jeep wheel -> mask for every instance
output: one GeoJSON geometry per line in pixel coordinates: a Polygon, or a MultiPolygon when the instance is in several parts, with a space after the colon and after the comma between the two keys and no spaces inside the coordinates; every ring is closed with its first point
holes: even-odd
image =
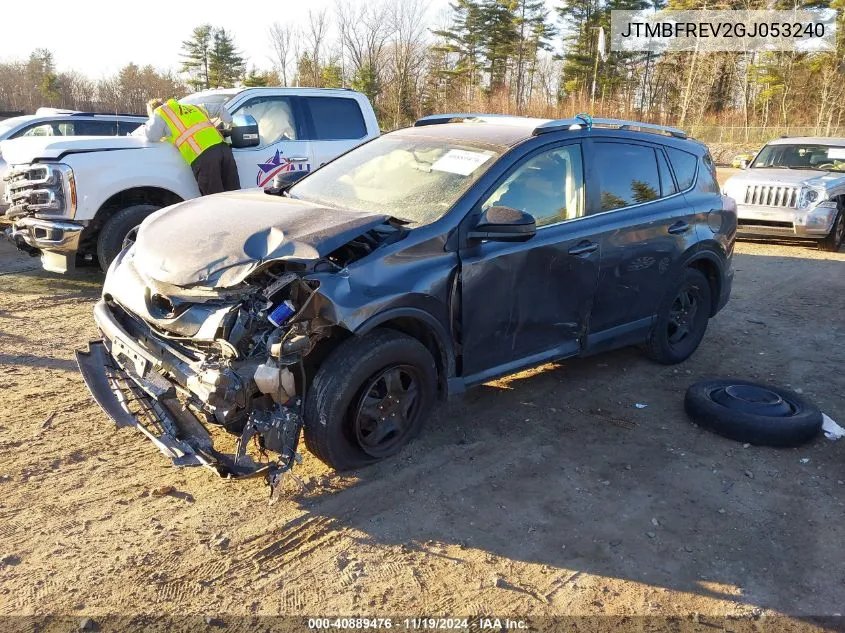
{"type": "Polygon", "coordinates": [[[354,469],[393,455],[415,437],[430,412],[436,393],[437,378],[435,364],[431,354],[419,341],[399,332],[384,329],[374,331],[362,337],[355,337],[339,345],[322,363],[315,376],[305,403],[304,432],[307,448],[325,463],[337,470],[354,469]]]}
{"type": "Polygon", "coordinates": [[[704,336],[710,315],[712,302],[710,285],[707,279],[700,271],[687,267],[682,272],[674,287],[666,296],[659,310],[656,321],[646,344],[646,351],[650,358],[662,364],[675,364],[684,361],[695,351],[704,336]]]}
{"type": "Polygon", "coordinates": [[[829,235],[819,242],[819,248],[824,251],[831,252],[836,252],[839,250],[845,236],[845,211],[840,211],[836,219],[829,235]]]}
{"type": "Polygon", "coordinates": [[[143,220],[162,207],[151,204],[139,204],[127,207],[118,211],[108,219],[101,229],[97,241],[97,255],[101,270],[106,271],[113,260],[120,253],[124,246],[124,242],[130,234],[134,233],[143,220]]]}

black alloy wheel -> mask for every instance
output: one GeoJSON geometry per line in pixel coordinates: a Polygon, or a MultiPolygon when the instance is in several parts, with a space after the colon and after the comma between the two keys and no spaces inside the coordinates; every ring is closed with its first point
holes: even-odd
{"type": "Polygon", "coordinates": [[[416,427],[416,420],[421,410],[419,399],[420,395],[420,378],[418,370],[410,365],[396,365],[385,369],[368,380],[362,389],[352,426],[357,443],[364,452],[373,457],[379,458],[393,453],[397,446],[403,445],[409,432],[416,427]]]}

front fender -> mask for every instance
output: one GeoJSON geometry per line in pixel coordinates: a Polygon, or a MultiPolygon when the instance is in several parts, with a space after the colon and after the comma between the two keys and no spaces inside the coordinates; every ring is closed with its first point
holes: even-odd
{"type": "Polygon", "coordinates": [[[409,306],[391,308],[379,313],[363,322],[353,333],[357,335],[363,335],[384,324],[396,319],[412,319],[425,325],[434,337],[440,350],[448,378],[455,375],[455,353],[450,334],[441,322],[431,314],[423,309],[409,306]]]}
{"type": "Polygon", "coordinates": [[[67,155],[64,160],[73,170],[77,188],[78,201],[75,219],[79,221],[91,221],[106,201],[113,196],[127,190],[140,187],[154,187],[170,191],[184,200],[199,197],[199,191],[190,167],[170,144],[146,148],[87,152],[67,155]]]}

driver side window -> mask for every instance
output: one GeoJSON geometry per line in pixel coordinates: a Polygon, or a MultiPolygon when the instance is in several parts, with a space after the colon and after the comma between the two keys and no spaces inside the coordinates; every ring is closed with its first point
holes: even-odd
{"type": "Polygon", "coordinates": [[[482,205],[483,210],[496,206],[504,206],[521,210],[534,216],[537,228],[584,216],[583,189],[583,170],[580,144],[571,144],[541,153],[527,159],[506,179],[482,205]]]}
{"type": "Polygon", "coordinates": [[[252,99],[236,111],[237,114],[252,115],[258,123],[261,146],[271,145],[284,140],[296,140],[298,136],[293,104],[289,97],[268,96],[252,99]]]}

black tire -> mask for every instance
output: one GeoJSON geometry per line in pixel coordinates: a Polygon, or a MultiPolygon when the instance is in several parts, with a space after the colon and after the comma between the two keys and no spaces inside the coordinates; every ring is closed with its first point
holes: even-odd
{"type": "Polygon", "coordinates": [[[689,417],[698,425],[733,440],[759,445],[782,447],[796,446],[812,440],[820,431],[822,424],[822,413],[816,406],[800,395],[788,389],[735,379],[717,379],[698,382],[689,387],[685,396],[685,409],[689,417]],[[725,390],[730,387],[743,388],[754,388],[753,398],[735,401],[736,408],[725,407],[725,390]],[[779,397],[785,406],[779,415],[774,415],[772,409],[782,405],[773,403],[774,399],[769,400],[770,404],[759,404],[765,399],[759,389],[779,397]]]}
{"type": "Polygon", "coordinates": [[[820,250],[830,252],[838,252],[845,238],[845,211],[840,210],[829,235],[819,242],[818,246],[820,250]]]}
{"type": "Polygon", "coordinates": [[[379,329],[360,337],[354,337],[342,343],[320,364],[306,398],[304,417],[304,434],[307,448],[325,463],[337,470],[355,469],[380,460],[396,453],[417,435],[429,413],[436,397],[437,377],[435,362],[427,348],[414,338],[394,330],[379,329]],[[397,381],[404,393],[411,393],[411,384],[416,384],[414,404],[406,406],[387,403],[391,396],[381,396],[377,391],[390,389],[387,379],[397,381]],[[385,408],[400,407],[404,410],[393,409],[392,417],[399,416],[398,428],[392,420],[369,418],[364,410],[382,409],[386,402],[385,408]],[[376,438],[392,423],[395,430],[386,433],[384,442],[380,445],[376,438]],[[372,402],[381,402],[377,407],[372,402]]]}
{"type": "Polygon", "coordinates": [[[711,290],[708,280],[699,270],[685,267],[681,272],[673,287],[665,296],[659,308],[657,318],[645,346],[646,353],[652,360],[664,364],[675,364],[686,360],[697,348],[705,334],[711,311],[712,303],[711,290]],[[684,296],[690,305],[684,309],[684,296]]]}
{"type": "Polygon", "coordinates": [[[105,223],[101,229],[97,241],[97,256],[101,269],[105,272],[113,260],[122,251],[125,238],[141,224],[144,219],[162,207],[154,204],[137,204],[122,209],[113,214],[105,223]]]}

